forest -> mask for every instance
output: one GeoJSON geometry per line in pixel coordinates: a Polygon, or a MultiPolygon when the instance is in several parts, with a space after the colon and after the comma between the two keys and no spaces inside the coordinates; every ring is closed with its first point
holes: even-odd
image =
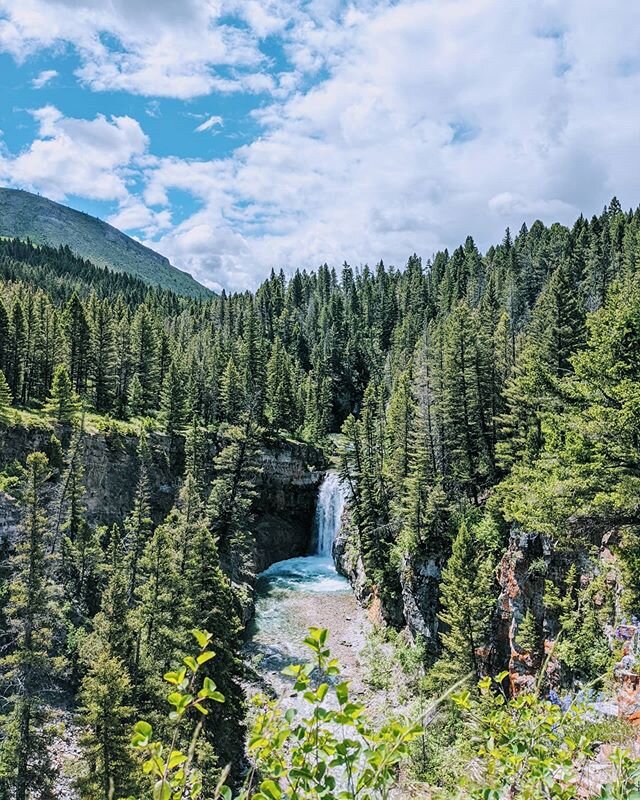
{"type": "Polygon", "coordinates": [[[272,273],[256,291],[188,299],[78,259],[67,247],[50,248],[15,239],[0,239],[0,447],[13,435],[39,444],[20,455],[0,453],[0,496],[16,504],[20,523],[0,540],[0,797],[9,800],[60,797],[55,739],[64,738],[55,712],[63,707],[77,730],[77,766],[69,796],[90,800],[202,798],[514,798],[640,798],[640,761],[633,722],[640,717],[640,211],[623,211],[615,197],[599,216],[578,219],[571,228],[534,222],[481,253],[472,239],[425,262],[414,254],[401,270],[385,265],[272,273]],[[261,511],[256,484],[262,449],[275,444],[301,443],[337,469],[348,500],[344,520],[349,542],[335,559],[377,618],[377,653],[394,664],[379,666],[373,684],[394,673],[393,691],[407,718],[378,723],[340,679],[322,628],[309,631],[310,664],[288,667],[293,689],[310,706],[308,717],[282,712],[274,698],[248,703],[242,652],[250,571],[247,565],[261,511]],[[137,449],[133,503],[113,525],[95,525],[87,512],[85,442],[98,431],[112,441],[134,436],[137,449]],[[155,509],[149,475],[160,446],[179,491],[167,515],[155,509]],[[628,714],[602,718],[587,705],[623,695],[628,714]],[[584,776],[605,753],[604,780],[592,788],[584,776]]]}

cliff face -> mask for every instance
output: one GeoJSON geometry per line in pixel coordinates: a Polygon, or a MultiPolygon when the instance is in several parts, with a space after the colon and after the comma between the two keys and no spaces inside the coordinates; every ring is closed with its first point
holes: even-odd
{"type": "Polygon", "coordinates": [[[394,603],[382,604],[377,589],[367,574],[360,550],[358,533],[347,502],[343,514],[341,528],[334,545],[334,555],[338,571],[348,578],[360,603],[368,607],[374,621],[385,623],[398,628],[407,626],[412,635],[419,635],[435,645],[438,631],[438,601],[441,572],[446,560],[445,554],[405,554],[401,560],[399,574],[401,592],[394,603]]]}
{"type": "MultiPolygon", "coordinates": [[[[308,548],[318,486],[322,478],[324,462],[320,452],[309,446],[291,442],[273,442],[260,448],[258,455],[259,473],[256,478],[257,500],[255,504],[255,549],[248,568],[254,575],[276,561],[304,554],[308,548]]],[[[122,522],[133,504],[138,472],[137,451],[138,437],[114,434],[97,433],[85,436],[82,442],[86,492],[85,499],[89,521],[95,525],[108,525],[122,522]]],[[[175,466],[183,462],[183,443],[179,440],[170,448],[169,437],[155,433],[148,438],[150,461],[149,473],[152,511],[155,523],[159,523],[173,506],[180,484],[180,469],[175,466]]],[[[28,454],[36,450],[50,451],[51,430],[16,427],[0,430],[0,471],[16,460],[23,463],[28,454]]],[[[19,520],[19,513],[11,496],[0,492],[0,538],[10,538],[19,520]]],[[[223,443],[213,437],[208,444],[207,463],[211,464],[223,443]]],[[[212,468],[207,478],[214,477],[212,468]]]]}
{"type": "MultiPolygon", "coordinates": [[[[621,717],[640,724],[640,676],[636,667],[640,662],[640,622],[635,618],[619,623],[625,617],[620,602],[623,591],[623,581],[616,551],[620,544],[618,533],[580,530],[571,549],[558,549],[546,536],[513,526],[507,548],[497,568],[498,599],[494,616],[490,646],[478,650],[477,654],[487,673],[495,675],[505,669],[509,672],[510,690],[514,694],[533,689],[543,668],[546,686],[560,691],[571,690],[576,679],[585,682],[581,674],[582,654],[575,652],[575,643],[566,649],[568,635],[562,628],[561,609],[554,605],[552,596],[545,596],[554,585],[562,602],[569,590],[563,583],[571,567],[575,570],[570,608],[579,608],[576,592],[585,592],[591,597],[596,617],[603,626],[600,644],[582,642],[580,631],[572,630],[574,639],[578,636],[577,649],[602,646],[606,652],[622,654],[613,672],[613,690],[616,697],[615,707],[621,717]],[[533,624],[537,641],[533,651],[522,634],[522,624],[527,617],[533,624]]],[[[347,503],[334,550],[338,570],[350,580],[357,598],[376,622],[405,628],[413,635],[423,636],[432,653],[438,651],[440,582],[448,552],[404,554],[399,563],[400,592],[394,602],[384,607],[361,556],[358,534],[347,503]]],[[[578,610],[577,617],[568,625],[581,625],[581,618],[578,610]]]]}

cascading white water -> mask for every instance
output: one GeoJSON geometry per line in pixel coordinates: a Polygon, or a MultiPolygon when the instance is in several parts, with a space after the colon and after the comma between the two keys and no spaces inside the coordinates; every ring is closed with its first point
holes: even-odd
{"type": "Polygon", "coordinates": [[[344,493],[337,473],[328,472],[319,490],[314,521],[313,539],[315,546],[315,554],[324,557],[332,557],[333,544],[340,529],[341,521],[344,505],[344,493]]]}
{"type": "Polygon", "coordinates": [[[319,489],[312,531],[312,542],[309,555],[296,557],[275,563],[258,575],[255,614],[252,622],[251,647],[263,657],[262,669],[267,672],[275,670],[278,674],[284,663],[280,663],[283,657],[300,659],[306,655],[300,645],[310,625],[322,627],[330,621],[326,616],[327,604],[334,608],[349,607],[348,618],[353,616],[353,596],[347,579],[338,574],[332,556],[333,544],[339,531],[345,499],[345,495],[336,473],[327,473],[319,489]]]}

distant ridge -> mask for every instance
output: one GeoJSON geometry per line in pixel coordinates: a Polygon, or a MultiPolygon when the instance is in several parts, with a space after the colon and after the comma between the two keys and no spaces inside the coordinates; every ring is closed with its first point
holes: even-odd
{"type": "Polygon", "coordinates": [[[56,247],[66,244],[77,255],[91,261],[96,265],[132,275],[150,284],[171,290],[178,294],[191,297],[207,297],[214,294],[187,273],[172,266],[167,258],[138,242],[102,220],[27,191],[0,187],[0,236],[24,239],[28,238],[34,243],[56,247]]]}

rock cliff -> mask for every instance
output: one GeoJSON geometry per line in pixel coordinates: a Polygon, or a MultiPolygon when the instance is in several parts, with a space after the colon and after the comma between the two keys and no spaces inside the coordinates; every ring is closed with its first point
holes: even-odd
{"type": "MultiPolygon", "coordinates": [[[[259,448],[258,459],[260,470],[256,478],[257,499],[255,503],[255,548],[249,569],[254,575],[276,561],[304,554],[308,549],[318,486],[323,476],[324,462],[322,454],[314,448],[303,443],[271,441],[259,448]]],[[[138,470],[137,449],[138,441],[136,436],[113,433],[86,434],[82,442],[86,493],[85,500],[89,522],[96,525],[121,523],[131,508],[135,493],[138,470]]],[[[171,443],[168,437],[158,432],[149,436],[151,502],[154,521],[159,523],[172,507],[179,489],[181,470],[175,466],[184,462],[183,443],[180,439],[171,443]]],[[[16,426],[0,430],[0,472],[15,462],[23,462],[28,454],[36,450],[50,451],[51,429],[16,426]]],[[[0,538],[10,538],[19,520],[19,512],[12,497],[6,492],[0,494],[0,538]]],[[[213,436],[208,443],[208,463],[212,465],[214,457],[224,443],[213,436]]],[[[208,479],[214,478],[212,467],[208,479]]]]}

